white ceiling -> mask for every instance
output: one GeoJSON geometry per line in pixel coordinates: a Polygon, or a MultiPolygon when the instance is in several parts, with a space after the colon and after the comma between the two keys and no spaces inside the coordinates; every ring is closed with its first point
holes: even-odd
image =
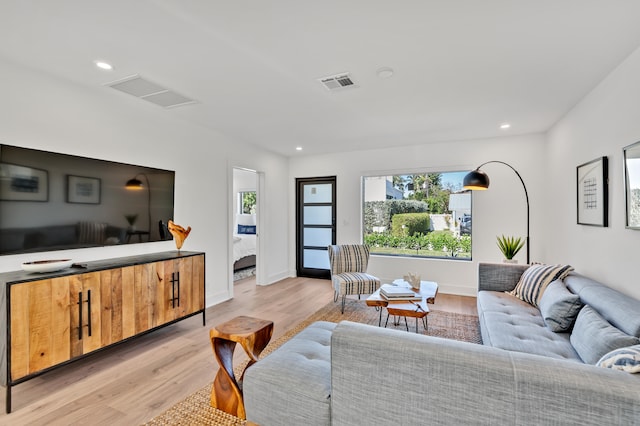
{"type": "Polygon", "coordinates": [[[136,74],[199,101],[195,104],[166,110],[148,102],[146,107],[219,131],[234,139],[258,145],[287,156],[490,137],[546,131],[640,45],[640,0],[424,0],[410,1],[344,0],[340,1],[270,0],[1,0],[0,5],[0,58],[50,73],[127,103],[130,96],[104,86],[108,82],[136,74]],[[350,71],[358,87],[331,93],[318,82],[320,77],[350,71]],[[93,60],[105,59],[117,67],[110,73],[96,69],[93,60]],[[394,76],[384,79],[375,75],[379,67],[393,67],[394,76]],[[508,131],[498,129],[502,122],[512,123],[508,131]],[[304,148],[301,154],[295,151],[296,145],[304,148]]]}

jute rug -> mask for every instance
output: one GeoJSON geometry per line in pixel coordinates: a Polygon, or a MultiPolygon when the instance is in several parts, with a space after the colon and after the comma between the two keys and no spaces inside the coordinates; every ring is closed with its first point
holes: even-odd
{"type": "MultiPolygon", "coordinates": [[[[245,421],[214,408],[210,406],[211,385],[207,385],[144,425],[151,426],[184,425],[246,425],[245,421]]],[[[347,300],[344,314],[340,313],[339,303],[330,302],[326,305],[279,338],[271,342],[261,354],[261,358],[272,352],[293,336],[313,322],[322,321],[338,322],[346,320],[378,326],[379,312],[372,307],[367,307],[363,301],[347,300]]],[[[428,332],[423,331],[422,324],[419,324],[419,332],[428,335],[480,344],[481,340],[478,321],[478,317],[474,315],[466,315],[436,310],[431,310],[428,316],[428,332]]],[[[387,328],[395,328],[406,331],[404,320],[397,326],[393,326],[391,317],[387,328]]],[[[246,362],[237,366],[234,371],[236,377],[240,377],[246,362]]],[[[415,332],[415,320],[409,317],[408,322],[410,332],[415,332]]],[[[383,327],[386,317],[386,310],[383,310],[382,321],[383,327]]]]}

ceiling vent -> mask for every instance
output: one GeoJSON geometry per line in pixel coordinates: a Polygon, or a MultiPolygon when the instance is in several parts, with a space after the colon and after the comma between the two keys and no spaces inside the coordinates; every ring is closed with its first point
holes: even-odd
{"type": "Polygon", "coordinates": [[[145,100],[165,108],[170,108],[197,103],[195,101],[164,87],[145,79],[138,75],[134,75],[107,84],[105,85],[112,88],[145,100]]]}
{"type": "Polygon", "coordinates": [[[358,87],[354,82],[352,78],[349,73],[343,73],[335,75],[325,77],[318,79],[328,90],[332,91],[351,87],[353,88],[358,87]]]}

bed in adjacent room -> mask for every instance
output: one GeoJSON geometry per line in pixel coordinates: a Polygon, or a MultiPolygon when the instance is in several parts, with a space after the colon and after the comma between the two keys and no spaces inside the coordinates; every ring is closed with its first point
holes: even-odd
{"type": "Polygon", "coordinates": [[[251,267],[255,267],[256,263],[256,234],[255,215],[243,214],[239,214],[236,218],[236,223],[234,227],[233,244],[234,266],[233,268],[234,272],[251,267]]]}

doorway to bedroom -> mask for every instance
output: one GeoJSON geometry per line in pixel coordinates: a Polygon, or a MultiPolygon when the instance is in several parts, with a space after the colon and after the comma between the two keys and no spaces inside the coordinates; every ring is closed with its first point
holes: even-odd
{"type": "Polygon", "coordinates": [[[258,210],[257,206],[258,190],[258,176],[256,171],[238,168],[233,168],[233,190],[232,194],[233,214],[233,227],[232,231],[233,239],[233,284],[241,282],[245,283],[249,280],[253,280],[254,284],[256,279],[257,251],[257,221],[258,210]]]}

